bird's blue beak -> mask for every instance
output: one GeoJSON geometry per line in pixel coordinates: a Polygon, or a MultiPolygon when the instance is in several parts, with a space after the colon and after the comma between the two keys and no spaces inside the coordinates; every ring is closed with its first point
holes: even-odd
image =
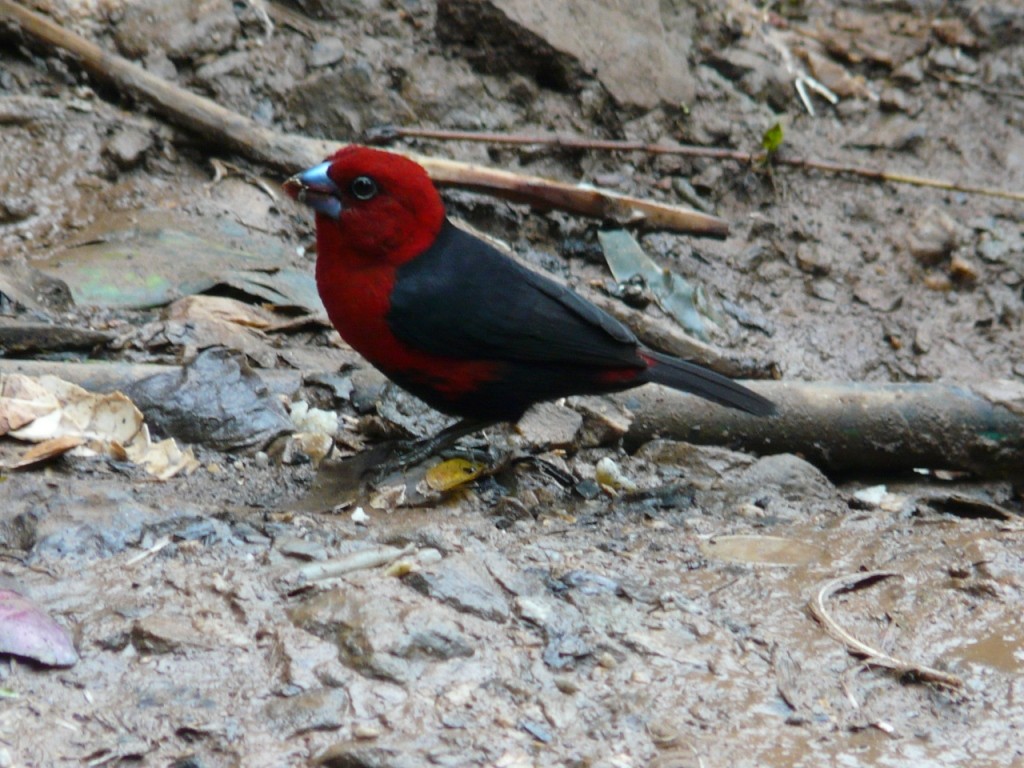
{"type": "Polygon", "coordinates": [[[325,162],[293,176],[284,183],[283,187],[287,194],[301,203],[308,205],[318,213],[335,220],[339,219],[343,208],[339,195],[339,190],[337,186],[329,177],[327,172],[331,162],[325,162]]]}

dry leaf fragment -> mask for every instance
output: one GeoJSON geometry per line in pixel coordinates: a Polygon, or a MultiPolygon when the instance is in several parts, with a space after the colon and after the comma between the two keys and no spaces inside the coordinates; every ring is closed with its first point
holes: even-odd
{"type": "Polygon", "coordinates": [[[96,394],[54,376],[29,377],[19,374],[11,374],[0,379],[0,422],[8,427],[0,433],[37,444],[22,455],[14,466],[22,470],[71,451],[86,455],[105,454],[117,460],[130,460],[141,465],[158,479],[166,479],[182,471],[190,472],[199,465],[190,448],[182,449],[171,439],[153,444],[141,412],[124,393],[96,394]]]}
{"type": "Polygon", "coordinates": [[[41,417],[59,410],[60,404],[56,397],[31,377],[17,373],[4,375],[0,374],[0,436],[26,426],[41,417]]]}
{"type": "Polygon", "coordinates": [[[477,478],[485,468],[485,464],[468,460],[463,458],[452,458],[432,467],[425,473],[425,479],[429,488],[435,491],[445,492],[461,486],[477,478]]]}
{"type": "Polygon", "coordinates": [[[63,454],[85,443],[85,437],[73,435],[63,435],[34,445],[24,452],[18,461],[13,465],[13,469],[24,469],[47,461],[63,454]]]}

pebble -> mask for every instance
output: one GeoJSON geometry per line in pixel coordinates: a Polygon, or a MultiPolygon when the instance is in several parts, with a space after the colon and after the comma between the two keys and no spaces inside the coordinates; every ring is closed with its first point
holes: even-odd
{"type": "Polygon", "coordinates": [[[351,520],[357,525],[367,525],[370,520],[370,516],[367,514],[362,506],[357,506],[351,514],[351,520]]]}
{"type": "Polygon", "coordinates": [[[948,256],[957,245],[957,224],[949,215],[935,207],[929,207],[915,222],[907,242],[911,254],[918,260],[926,264],[934,264],[948,256]]]}
{"type": "Polygon", "coordinates": [[[322,38],[315,43],[309,53],[307,60],[308,65],[312,68],[324,67],[336,63],[342,59],[345,53],[345,47],[342,40],[334,36],[322,38]]]}

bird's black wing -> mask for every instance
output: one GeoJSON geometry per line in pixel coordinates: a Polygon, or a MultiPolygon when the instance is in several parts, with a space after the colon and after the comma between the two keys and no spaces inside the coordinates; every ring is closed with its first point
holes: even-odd
{"type": "Polygon", "coordinates": [[[387,324],[397,338],[421,351],[447,357],[615,367],[645,367],[636,352],[637,340],[629,329],[564,286],[526,268],[483,241],[447,222],[430,249],[398,268],[387,324]]]}

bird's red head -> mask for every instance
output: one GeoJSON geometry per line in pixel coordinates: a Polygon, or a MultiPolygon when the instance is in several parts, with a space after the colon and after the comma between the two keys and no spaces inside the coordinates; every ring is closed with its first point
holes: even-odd
{"type": "Polygon", "coordinates": [[[290,178],[283,186],[289,195],[316,210],[318,258],[347,259],[349,268],[376,265],[397,266],[417,256],[431,244],[444,224],[445,212],[443,202],[422,166],[400,155],[350,144],[324,162],[290,178]]]}

